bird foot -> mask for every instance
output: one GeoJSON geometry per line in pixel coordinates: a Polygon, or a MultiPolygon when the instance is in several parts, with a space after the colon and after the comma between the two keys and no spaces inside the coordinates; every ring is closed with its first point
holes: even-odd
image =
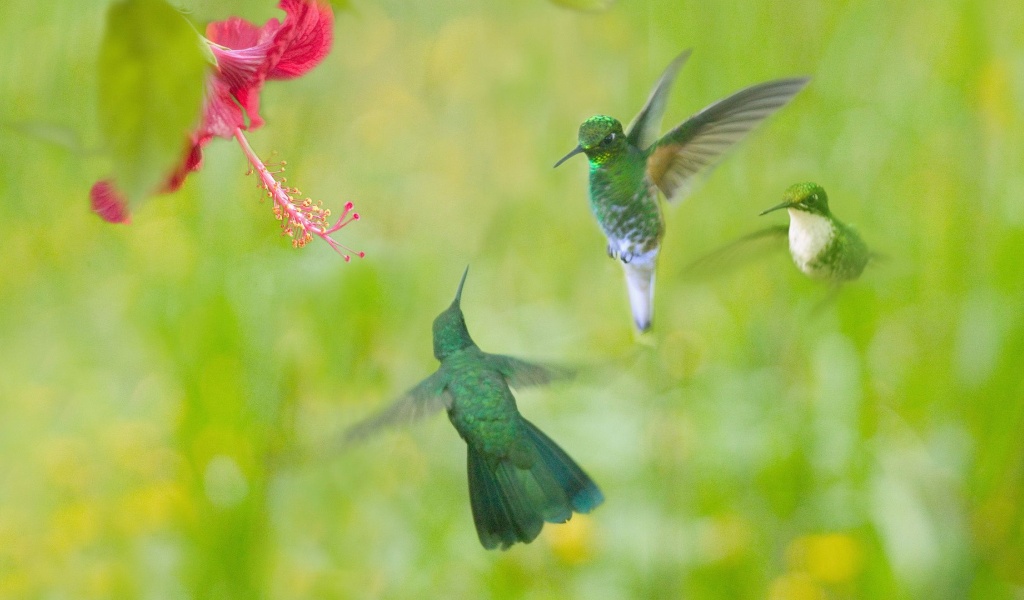
{"type": "Polygon", "coordinates": [[[620,252],[611,245],[609,244],[607,248],[607,253],[609,257],[616,260],[620,260],[626,264],[630,263],[636,255],[635,253],[627,251],[628,252],[620,252]]]}

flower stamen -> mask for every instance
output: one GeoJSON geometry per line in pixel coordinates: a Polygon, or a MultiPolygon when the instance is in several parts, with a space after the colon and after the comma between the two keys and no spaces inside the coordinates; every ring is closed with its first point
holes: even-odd
{"type": "Polygon", "coordinates": [[[303,198],[299,188],[284,186],[286,179],[276,180],[274,175],[284,170],[284,160],[274,166],[281,169],[271,172],[251,148],[240,129],[235,129],[234,134],[251,166],[249,173],[256,171],[258,178],[258,185],[265,190],[273,202],[273,213],[276,219],[281,221],[282,235],[291,238],[293,247],[300,248],[306,245],[315,235],[327,242],[348,263],[353,255],[363,258],[366,252],[354,250],[337,242],[330,236],[348,224],[359,219],[358,213],[352,212],[354,206],[352,202],[346,202],[341,216],[334,225],[329,225],[330,210],[324,208],[320,200],[315,201],[308,197],[303,198]]]}

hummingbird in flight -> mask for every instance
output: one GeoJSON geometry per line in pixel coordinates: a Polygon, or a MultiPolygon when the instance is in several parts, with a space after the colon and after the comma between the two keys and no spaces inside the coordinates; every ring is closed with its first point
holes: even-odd
{"type": "Polygon", "coordinates": [[[466,268],[453,303],[433,321],[433,354],[440,363],[438,370],[410,390],[381,412],[350,429],[345,436],[349,441],[363,437],[383,426],[413,420],[445,408],[452,424],[467,445],[467,467],[472,513],[480,542],[487,549],[506,549],[517,542],[529,543],[537,537],[545,522],[562,523],[570,519],[573,513],[588,513],[603,502],[603,495],[591,478],[553,441],[520,414],[511,389],[545,384],[569,376],[568,370],[540,365],[509,356],[485,353],[472,341],[459,304],[469,267],[466,268]]]}
{"type": "Polygon", "coordinates": [[[708,172],[724,154],[758,124],[789,102],[810,81],[806,77],[781,79],[745,88],[706,107],[662,136],[658,137],[668,94],[679,70],[692,52],[687,49],[674,59],[664,71],[641,110],[625,130],[619,121],[610,116],[596,115],[583,122],[578,131],[578,146],[556,163],[555,168],[574,155],[584,152],[589,162],[589,193],[591,210],[608,241],[607,254],[622,262],[634,324],[640,332],[648,331],[652,322],[656,263],[665,229],[665,223],[659,200],[659,191],[672,203],[688,195],[698,174],[708,172]]]}
{"type": "Polygon", "coordinates": [[[839,220],[831,213],[826,192],[820,185],[812,182],[793,184],[784,193],[783,202],[760,213],[764,215],[784,208],[788,210],[790,221],[788,225],[777,225],[750,233],[690,263],[683,271],[697,277],[719,274],[742,261],[765,255],[769,247],[773,247],[783,238],[787,238],[790,255],[799,270],[812,279],[827,281],[832,284],[832,292],[819,303],[815,312],[833,299],[843,283],[859,278],[868,263],[883,257],[870,250],[855,229],[839,220]]]}
{"type": "Polygon", "coordinates": [[[792,185],[785,192],[783,202],[759,214],[764,215],[784,208],[788,210],[790,222],[788,227],[782,226],[774,230],[788,235],[789,250],[795,264],[806,275],[814,279],[826,280],[836,285],[859,278],[870,259],[878,257],[872,253],[856,231],[836,218],[831,212],[825,190],[816,183],[807,182],[792,185]]]}

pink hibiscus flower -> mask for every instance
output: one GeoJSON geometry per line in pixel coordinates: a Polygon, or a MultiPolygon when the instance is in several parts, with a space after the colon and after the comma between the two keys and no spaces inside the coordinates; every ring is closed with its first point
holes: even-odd
{"type": "MultiPolygon", "coordinates": [[[[283,23],[273,18],[260,28],[236,16],[207,26],[206,40],[217,62],[206,79],[201,121],[190,134],[188,147],[181,162],[168,177],[161,193],[176,192],[190,172],[198,170],[202,164],[202,148],[214,137],[236,139],[260,180],[260,184],[274,203],[274,214],[282,223],[283,234],[292,238],[293,247],[303,247],[314,235],[323,239],[348,261],[351,253],[363,258],[364,252],[354,252],[335,241],[331,235],[359,217],[349,201],[333,225],[329,224],[330,210],[324,209],[319,201],[303,198],[298,188],[282,186],[250,147],[242,132],[259,128],[265,123],[259,113],[259,95],[267,79],[290,79],[303,75],[317,65],[330,51],[333,33],[333,14],[330,7],[315,0],[280,0],[278,7],[287,13],[283,23]]],[[[90,192],[92,209],[105,221],[125,224],[129,219],[126,200],[111,179],[95,183],[90,192]]]]}

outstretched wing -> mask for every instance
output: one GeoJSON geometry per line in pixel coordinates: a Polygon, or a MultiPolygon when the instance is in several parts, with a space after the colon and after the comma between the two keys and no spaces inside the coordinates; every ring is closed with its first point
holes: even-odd
{"type": "Polygon", "coordinates": [[[517,389],[531,386],[544,385],[560,379],[567,379],[575,375],[573,370],[565,367],[535,364],[513,357],[504,355],[488,354],[487,359],[493,367],[503,375],[510,386],[517,389]]]}
{"type": "Polygon", "coordinates": [[[651,151],[647,163],[647,171],[650,178],[662,191],[669,201],[677,201],[689,193],[695,175],[715,165],[724,153],[761,122],[789,102],[808,82],[810,78],[791,78],[773,81],[746,88],[707,107],[666,134],[651,151]]]}
{"type": "Polygon", "coordinates": [[[349,428],[344,434],[343,443],[350,443],[364,439],[383,428],[399,424],[410,423],[423,418],[443,409],[450,408],[453,401],[441,371],[438,371],[408,391],[386,408],[349,428]]]}
{"type": "Polygon", "coordinates": [[[781,241],[788,235],[788,225],[777,225],[753,232],[745,235],[694,260],[682,268],[682,273],[692,279],[708,279],[722,274],[744,263],[769,255],[772,250],[781,250],[787,246],[781,241]]]}
{"type": "Polygon", "coordinates": [[[647,149],[657,140],[666,106],[666,100],[672,85],[679,71],[691,54],[692,49],[687,49],[675,58],[667,67],[643,107],[626,129],[627,140],[636,147],[642,149],[647,149]]]}

